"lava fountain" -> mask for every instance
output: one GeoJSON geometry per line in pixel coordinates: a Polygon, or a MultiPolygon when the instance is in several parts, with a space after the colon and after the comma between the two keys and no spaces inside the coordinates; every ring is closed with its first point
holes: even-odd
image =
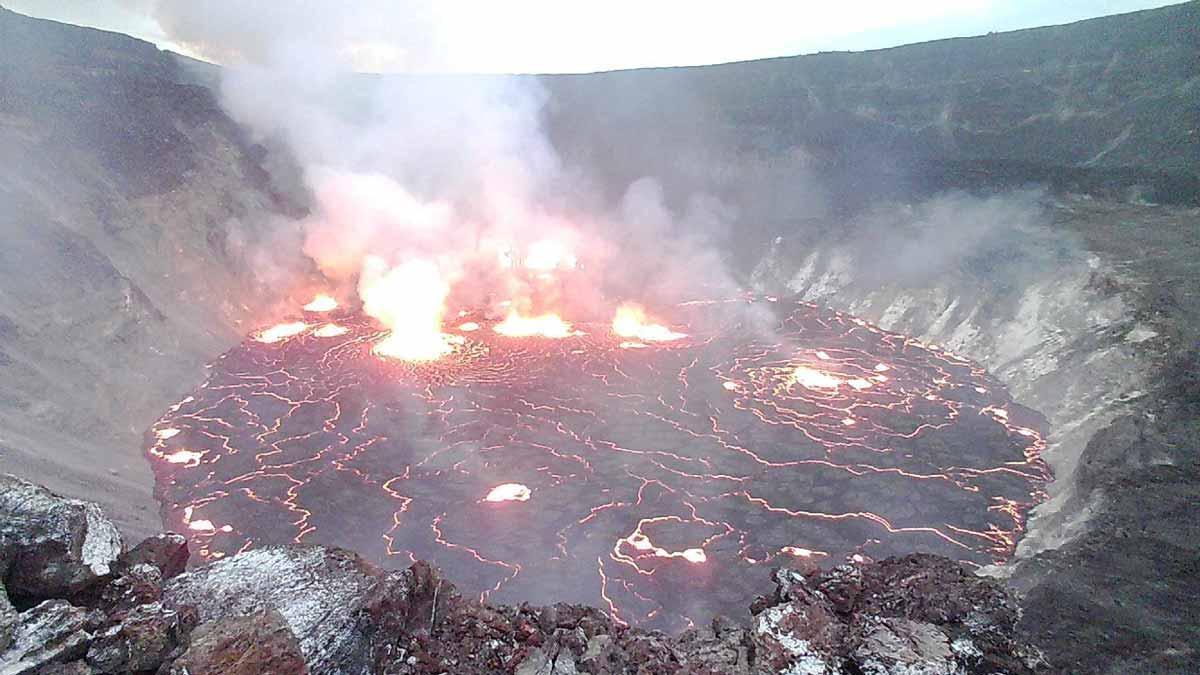
{"type": "MultiPolygon", "coordinates": [[[[979,367],[946,351],[810,304],[747,296],[661,308],[671,325],[634,307],[623,308],[610,325],[512,313],[501,321],[467,307],[445,326],[428,311],[445,296],[429,268],[380,270],[376,296],[363,296],[373,313],[403,312],[392,324],[345,308],[324,308],[320,323],[289,322],[256,333],[212,364],[207,381],[163,416],[145,436],[166,524],[188,533],[200,558],[214,559],[268,543],[304,542],[348,547],[385,566],[402,567],[419,558],[436,562],[462,587],[492,601],[573,602],[595,604],[625,623],[679,630],[719,614],[740,614],[774,565],[859,560],[915,551],[939,552],[976,565],[1007,559],[1048,479],[1037,415],[1013,403],[1001,385],[979,367]],[[426,288],[399,301],[385,293],[393,285],[426,288]],[[751,329],[750,310],[775,325],[751,329]]],[[[537,265],[559,264],[555,249],[537,252],[537,265]]]]}

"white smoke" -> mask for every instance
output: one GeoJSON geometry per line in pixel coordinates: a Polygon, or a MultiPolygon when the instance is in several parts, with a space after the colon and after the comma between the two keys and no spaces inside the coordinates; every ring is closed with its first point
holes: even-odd
{"type": "Polygon", "coordinates": [[[304,252],[344,296],[355,289],[367,312],[392,328],[403,322],[426,326],[445,309],[405,297],[414,293],[468,305],[502,305],[530,313],[553,311],[594,321],[626,299],[666,302],[689,295],[697,278],[729,287],[712,245],[732,211],[712,198],[697,196],[673,212],[653,178],[635,181],[619,204],[606,205],[577,170],[566,167],[542,128],[548,95],[537,78],[516,76],[366,75],[356,71],[373,67],[418,71],[452,62],[457,45],[443,42],[435,4],[366,2],[347,7],[315,3],[284,7],[275,3],[157,3],[154,14],[172,39],[224,64],[220,90],[223,106],[260,141],[286,147],[299,164],[313,204],[301,224],[304,252]]]}

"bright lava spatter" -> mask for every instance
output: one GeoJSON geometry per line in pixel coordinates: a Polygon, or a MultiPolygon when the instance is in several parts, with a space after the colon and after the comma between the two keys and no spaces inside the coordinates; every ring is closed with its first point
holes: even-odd
{"type": "Polygon", "coordinates": [[[1000,384],[975,364],[934,347],[810,304],[747,296],[736,300],[684,303],[670,311],[683,338],[633,348],[607,324],[581,324],[566,338],[512,337],[494,332],[495,320],[463,312],[450,355],[436,361],[407,363],[372,355],[372,346],[388,333],[370,319],[343,311],[281,331],[257,333],[213,363],[208,380],[158,421],[146,436],[166,524],[188,533],[200,557],[212,559],[264,544],[302,542],[349,547],[388,567],[404,567],[416,559],[432,560],[463,588],[494,602],[576,602],[600,606],[623,622],[672,630],[700,623],[717,613],[740,617],[772,567],[807,559],[822,565],[927,550],[981,565],[1008,558],[1048,478],[1036,415],[1012,402],[1000,384]],[[748,328],[750,312],[769,317],[765,330],[748,328]]]}

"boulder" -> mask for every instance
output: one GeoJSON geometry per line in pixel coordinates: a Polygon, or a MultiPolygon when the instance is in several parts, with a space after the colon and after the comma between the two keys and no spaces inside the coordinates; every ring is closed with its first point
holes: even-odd
{"type": "Polygon", "coordinates": [[[165,607],[160,602],[139,606],[128,613],[123,620],[98,634],[87,653],[86,660],[98,673],[118,673],[155,670],[184,643],[196,621],[195,612],[188,608],[177,610],[165,607]]]}
{"type": "Polygon", "coordinates": [[[960,671],[947,636],[934,625],[901,618],[884,618],[872,617],[864,622],[860,629],[857,648],[853,651],[853,660],[860,671],[866,675],[887,675],[895,673],[904,673],[912,675],[953,675],[960,671]]]}
{"type": "Polygon", "coordinates": [[[368,671],[369,645],[363,631],[356,629],[365,600],[381,579],[382,573],[351,552],[312,546],[280,546],[251,550],[192,570],[166,582],[163,592],[163,605],[178,610],[188,606],[196,608],[200,622],[206,623],[273,610],[278,613],[294,635],[312,673],[364,673],[368,671]]]}
{"type": "Polygon", "coordinates": [[[84,657],[92,640],[92,633],[88,630],[100,619],[86,610],[72,606],[64,600],[48,600],[20,614],[13,630],[8,648],[0,652],[0,675],[21,675],[32,674],[51,664],[71,661],[84,657]]]}
{"type": "Polygon", "coordinates": [[[158,569],[163,579],[169,579],[181,573],[185,570],[189,557],[189,551],[187,541],[183,535],[175,533],[161,533],[146,539],[118,559],[116,568],[119,573],[139,565],[152,565],[158,569]]]}
{"type": "Polygon", "coordinates": [[[98,605],[113,623],[123,620],[128,613],[139,606],[157,602],[161,596],[163,584],[161,573],[157,567],[149,564],[140,564],[129,568],[103,586],[99,593],[98,599],[86,604],[98,605]]]}
{"type": "Polygon", "coordinates": [[[67,597],[79,592],[110,572],[123,548],[121,535],[96,504],[62,497],[44,488],[8,475],[0,475],[0,556],[0,577],[5,578],[10,598],[27,602],[67,597]]]}
{"type": "Polygon", "coordinates": [[[274,610],[264,610],[244,616],[227,616],[202,624],[193,632],[189,646],[179,658],[159,670],[160,675],[301,675],[309,672],[301,647],[281,614],[274,610]]]}
{"type": "Polygon", "coordinates": [[[457,609],[462,600],[455,586],[444,579],[440,570],[422,560],[404,570],[387,573],[371,591],[363,606],[360,629],[369,634],[399,636],[422,632],[428,634],[443,620],[457,609]]]}
{"type": "MultiPolygon", "coordinates": [[[[1045,667],[1041,655],[1017,631],[1019,608],[1014,598],[992,579],[979,576],[955,561],[937,555],[914,554],[863,565],[838,567],[814,577],[813,587],[828,597],[836,598],[835,605],[855,627],[859,639],[866,639],[861,625],[873,617],[908,620],[934,627],[947,638],[956,663],[964,672],[983,672],[1030,673],[1045,667]]],[[[888,630],[897,635],[907,635],[904,625],[892,623],[884,625],[870,624],[877,637],[886,637],[888,630]]]]}
{"type": "Polygon", "coordinates": [[[751,637],[758,665],[779,672],[790,671],[811,674],[840,672],[842,643],[845,630],[829,599],[821,592],[810,586],[810,582],[801,572],[791,569],[777,569],[773,576],[777,589],[774,597],[765,608],[762,601],[755,604],[755,617],[751,637]]]}
{"type": "Polygon", "coordinates": [[[515,675],[578,675],[575,661],[569,651],[560,649],[553,650],[549,653],[540,648],[534,648],[518,665],[515,670],[515,675]]]}

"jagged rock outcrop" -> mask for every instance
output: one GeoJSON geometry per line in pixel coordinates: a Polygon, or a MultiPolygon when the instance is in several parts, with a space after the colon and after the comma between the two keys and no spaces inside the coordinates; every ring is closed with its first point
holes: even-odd
{"type": "Polygon", "coordinates": [[[189,552],[186,537],[177,533],[161,533],[146,539],[118,559],[116,568],[118,572],[125,573],[140,565],[150,565],[157,569],[163,579],[173,578],[185,570],[189,556],[189,552]]]}
{"type": "Polygon", "coordinates": [[[0,675],[23,675],[35,673],[41,668],[56,663],[64,663],[82,658],[86,653],[93,635],[91,631],[99,618],[96,613],[74,606],[64,600],[47,600],[20,614],[12,628],[11,644],[5,649],[0,651],[0,675]]]}
{"type": "Polygon", "coordinates": [[[231,616],[204,624],[196,630],[187,651],[167,667],[159,672],[163,675],[304,675],[308,671],[300,646],[282,615],[272,609],[241,617],[231,616]]]}
{"type": "Polygon", "coordinates": [[[8,583],[10,596],[29,601],[65,597],[79,592],[102,576],[109,574],[123,548],[123,541],[117,529],[96,504],[61,497],[44,488],[8,475],[0,475],[0,574],[8,583]]]}
{"type": "MultiPolygon", "coordinates": [[[[779,569],[774,575],[775,591],[753,603],[751,623],[724,618],[675,636],[630,627],[596,608],[561,603],[549,606],[493,606],[462,596],[437,568],[421,561],[402,571],[385,572],[349,551],[312,546],[272,547],[252,550],[181,573],[188,551],[180,536],[164,533],[122,554],[105,557],[106,571],[67,587],[67,597],[43,601],[18,614],[0,594],[0,674],[157,672],[165,675],[245,673],[432,674],[604,675],[620,673],[680,673],[738,675],[845,673],[1032,673],[1044,666],[1038,653],[1016,635],[1017,610],[1012,598],[993,581],[976,576],[954,561],[928,554],[821,569],[779,569]]],[[[7,479],[0,503],[24,494],[21,523],[62,523],[89,513],[103,519],[98,510],[15,479],[7,479]]],[[[27,556],[15,584],[30,583],[35,590],[16,588],[16,598],[35,598],[59,570],[79,568],[78,556],[27,556]]],[[[55,544],[64,552],[80,552],[91,533],[86,527],[66,527],[55,544]]],[[[10,522],[7,531],[30,536],[10,522]]]]}
{"type": "Polygon", "coordinates": [[[137,606],[118,623],[111,626],[96,636],[86,655],[86,662],[100,673],[115,673],[153,671],[177,651],[196,623],[195,610],[189,607],[177,610],[164,606],[160,601],[137,606]]]}
{"type": "Polygon", "coordinates": [[[993,581],[976,576],[954,561],[939,556],[917,554],[866,565],[842,565],[827,571],[799,572],[785,569],[775,572],[776,593],[759,601],[751,610],[757,615],[753,635],[758,659],[781,671],[798,668],[802,672],[840,672],[835,664],[847,663],[864,673],[919,672],[937,673],[978,672],[1030,673],[1045,665],[1039,651],[1014,639],[1019,612],[1015,601],[993,581]]]}
{"type": "Polygon", "coordinates": [[[360,610],[370,591],[380,582],[380,571],[348,551],[318,547],[297,546],[256,549],[205,566],[171,580],[164,588],[163,601],[172,608],[195,607],[202,623],[267,611],[277,611],[296,637],[313,672],[364,672],[360,662],[368,648],[360,631],[354,630],[360,610]]]}

